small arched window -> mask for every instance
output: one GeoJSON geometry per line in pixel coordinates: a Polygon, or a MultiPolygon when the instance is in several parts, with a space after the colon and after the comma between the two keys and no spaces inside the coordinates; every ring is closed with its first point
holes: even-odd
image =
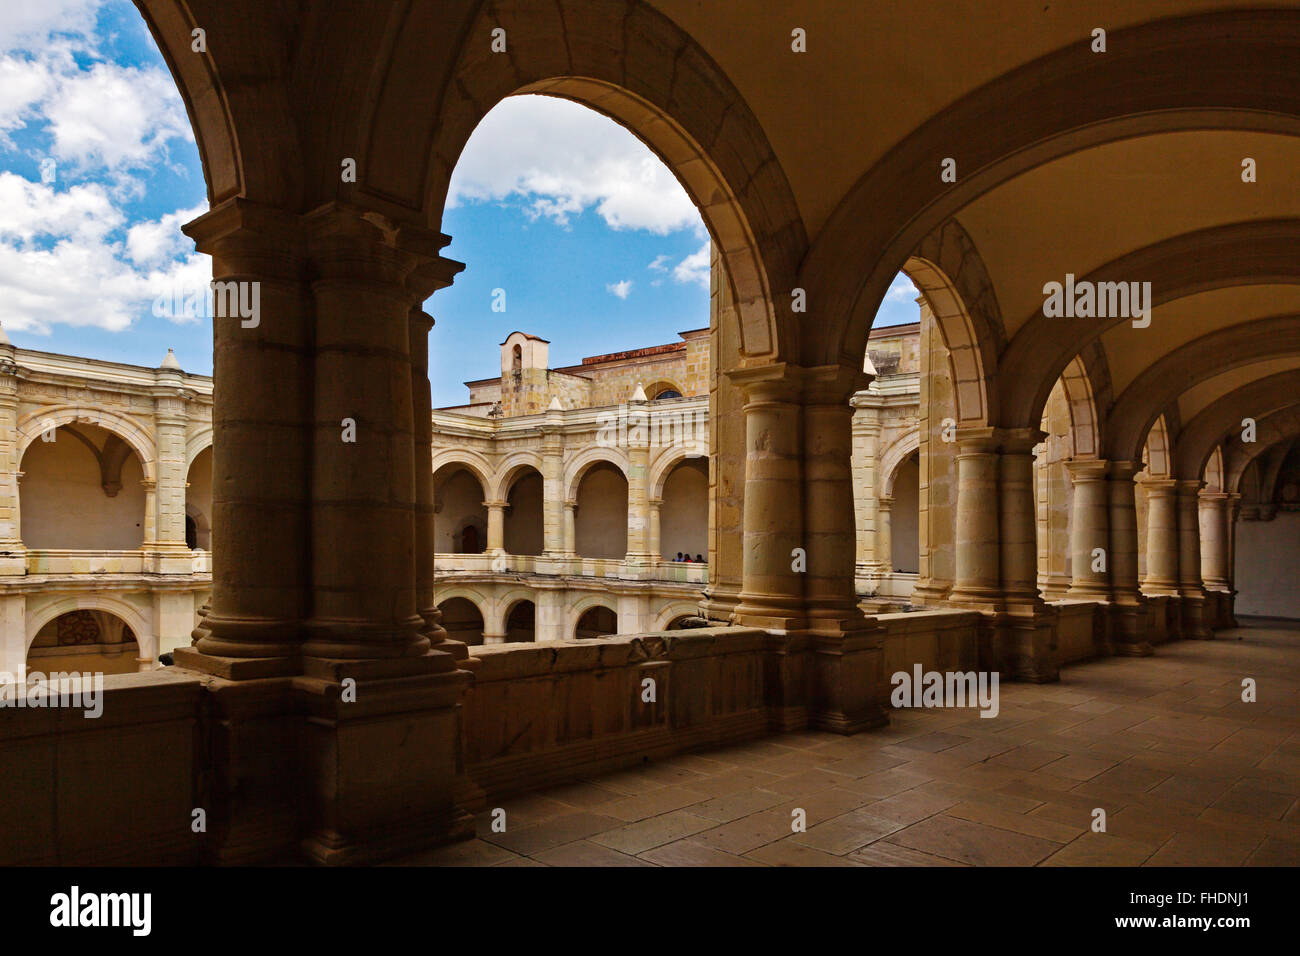
{"type": "Polygon", "coordinates": [[[522,368],[522,345],[516,344],[513,349],[512,369],[519,372],[522,368]]]}

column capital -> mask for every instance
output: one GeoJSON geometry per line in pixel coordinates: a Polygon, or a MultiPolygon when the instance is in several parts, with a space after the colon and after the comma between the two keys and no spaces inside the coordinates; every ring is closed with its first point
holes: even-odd
{"type": "Polygon", "coordinates": [[[887,511],[891,509],[894,502],[893,496],[886,495],[882,495],[877,498],[879,508],[887,511]]]}
{"type": "Polygon", "coordinates": [[[734,368],[723,372],[732,383],[743,390],[747,404],[757,402],[792,403],[797,399],[800,385],[797,374],[797,367],[782,363],[774,363],[769,365],[734,368]]]}
{"type": "Polygon", "coordinates": [[[1094,482],[1104,480],[1107,475],[1109,462],[1099,459],[1068,459],[1063,462],[1073,483],[1094,482]]]}
{"type": "Polygon", "coordinates": [[[1113,460],[1108,462],[1108,477],[1113,480],[1120,481],[1132,481],[1144,466],[1138,461],[1125,461],[1113,460]]]}
{"type": "Polygon", "coordinates": [[[998,440],[1003,454],[1032,454],[1036,446],[1046,440],[1048,433],[1039,428],[1035,428],[996,429],[998,440]]]}
{"type": "Polygon", "coordinates": [[[850,403],[857,393],[867,388],[876,376],[852,367],[836,364],[801,368],[803,398],[806,404],[844,406],[852,409],[850,403]]]}
{"type": "Polygon", "coordinates": [[[651,497],[647,499],[648,505],[653,508],[659,508],[663,503],[663,498],[651,497]]]}
{"type": "Polygon", "coordinates": [[[1198,494],[1205,483],[1199,479],[1179,479],[1175,481],[1176,490],[1178,495],[1190,497],[1198,494]]]}
{"type": "Polygon", "coordinates": [[[1201,489],[1198,494],[1198,498],[1202,501],[1218,506],[1226,506],[1231,497],[1228,493],[1217,491],[1213,491],[1206,489],[1201,489]]]}
{"type": "Polygon", "coordinates": [[[482,502],[483,506],[490,509],[495,508],[503,509],[509,506],[508,501],[502,500],[486,500],[482,502]]]}
{"type": "Polygon", "coordinates": [[[1137,482],[1145,489],[1149,496],[1162,497],[1172,496],[1176,494],[1178,482],[1174,479],[1166,478],[1158,478],[1146,477],[1137,482]]]}
{"type": "Polygon", "coordinates": [[[989,426],[975,427],[959,426],[955,432],[955,441],[958,447],[958,455],[996,454],[999,442],[997,429],[989,426]]]}

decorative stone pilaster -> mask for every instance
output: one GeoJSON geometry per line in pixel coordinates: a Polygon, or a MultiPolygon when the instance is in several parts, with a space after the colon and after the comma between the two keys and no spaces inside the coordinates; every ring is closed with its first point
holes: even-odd
{"type": "Polygon", "coordinates": [[[863,391],[852,397],[849,403],[852,409],[853,459],[857,528],[855,561],[858,574],[873,576],[888,573],[892,568],[889,551],[880,547],[879,541],[881,517],[879,503],[882,492],[878,470],[879,442],[882,426],[879,416],[880,410],[873,402],[869,392],[863,391]]]}
{"type": "Polygon", "coordinates": [[[1181,598],[1183,632],[1185,637],[1196,639],[1209,639],[1214,635],[1206,616],[1206,599],[1201,576],[1201,543],[1198,495],[1203,483],[1199,480],[1182,480],[1177,482],[1178,592],[1181,598]]]}
{"type": "Polygon", "coordinates": [[[632,566],[644,566],[657,558],[657,554],[652,554],[649,545],[650,520],[649,515],[649,414],[647,401],[633,399],[629,404],[628,411],[627,537],[626,561],[632,566]]]}
{"type": "Polygon", "coordinates": [[[1093,460],[1068,460],[1064,463],[1073,488],[1070,534],[1071,550],[1071,585],[1067,593],[1070,598],[1104,601],[1110,600],[1109,573],[1109,550],[1107,461],[1093,460]],[[1097,559],[1096,550],[1101,549],[1101,563],[1097,559]]]}
{"type": "Polygon", "coordinates": [[[170,352],[164,364],[154,372],[156,383],[153,389],[157,458],[155,465],[156,486],[147,498],[153,509],[152,537],[146,537],[143,547],[149,555],[149,562],[154,572],[164,574],[191,574],[193,567],[192,555],[185,538],[186,494],[188,483],[188,467],[186,441],[186,392],[180,367],[170,352]]]}
{"type": "Polygon", "coordinates": [[[876,520],[874,550],[874,567],[882,574],[888,574],[893,571],[892,552],[892,507],[894,500],[892,496],[881,495],[876,498],[876,520]]]}
{"type": "Polygon", "coordinates": [[[1146,577],[1141,588],[1145,594],[1177,595],[1179,580],[1178,518],[1177,513],[1177,482],[1169,479],[1146,479],[1141,483],[1147,495],[1146,577]]]}
{"type": "Polygon", "coordinates": [[[1107,484],[1107,499],[1109,515],[1109,562],[1111,597],[1111,642],[1114,653],[1126,656],[1147,656],[1153,652],[1148,638],[1149,614],[1141,594],[1138,573],[1138,546],[1135,475],[1143,468],[1140,462],[1126,461],[1111,461],[1108,467],[1107,484]]]}
{"type": "Polygon", "coordinates": [[[559,408],[550,408],[546,413],[546,423],[542,428],[541,454],[544,495],[543,510],[543,550],[547,557],[560,558],[566,554],[565,523],[565,505],[563,479],[563,462],[564,440],[562,427],[563,413],[559,408]]]}
{"type": "Polygon", "coordinates": [[[15,349],[0,330],[0,576],[26,574],[26,550],[21,538],[19,480],[20,451],[18,447],[18,370],[15,360],[15,349]]]}

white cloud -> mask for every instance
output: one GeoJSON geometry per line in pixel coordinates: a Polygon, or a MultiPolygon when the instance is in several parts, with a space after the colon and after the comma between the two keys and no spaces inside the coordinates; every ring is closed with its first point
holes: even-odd
{"type": "Polygon", "coordinates": [[[673,268],[673,276],[678,282],[687,283],[696,282],[708,290],[710,283],[710,244],[706,241],[701,248],[684,259],[673,268]]]}
{"type": "Polygon", "coordinates": [[[900,272],[894,279],[886,293],[885,301],[892,303],[913,303],[920,293],[907,275],[900,272]]]}
{"type": "Polygon", "coordinates": [[[619,298],[625,300],[628,298],[634,281],[626,279],[615,283],[609,284],[606,287],[607,291],[619,298]]]}
{"type": "Polygon", "coordinates": [[[0,5],[0,50],[11,50],[25,44],[45,41],[53,33],[87,36],[94,30],[96,13],[104,0],[4,0],[0,5]]]}
{"type": "Polygon", "coordinates": [[[448,197],[448,206],[474,201],[500,201],[512,196],[525,200],[529,214],[567,225],[570,217],[592,207],[612,229],[643,229],[661,235],[683,229],[704,230],[698,211],[675,177],[642,142],[614,121],[577,104],[551,97],[529,95],[506,98],[483,119],[467,143],[453,174],[448,197]]]}
{"type": "Polygon", "coordinates": [[[671,257],[667,254],[661,254],[654,259],[647,267],[649,270],[657,272],[667,272],[667,264],[671,257]]]}
{"type": "Polygon", "coordinates": [[[112,172],[141,167],[164,155],[170,139],[193,140],[193,134],[172,77],[158,69],[140,69],[99,62],[89,70],[63,76],[54,92],[46,99],[43,109],[53,141],[53,154],[60,160],[73,162],[80,170],[102,167],[112,172]]]}
{"type": "Polygon", "coordinates": [[[196,209],[178,210],[157,220],[140,222],[127,231],[125,243],[117,238],[126,220],[101,183],[79,185],[60,191],[49,185],[30,182],[12,173],[0,171],[0,323],[8,330],[48,333],[53,325],[89,326],[118,331],[128,328],[136,318],[149,313],[154,300],[182,283],[187,288],[205,289],[211,274],[210,259],[193,252],[179,260],[173,257],[186,248],[178,226],[194,216],[196,209]]]}

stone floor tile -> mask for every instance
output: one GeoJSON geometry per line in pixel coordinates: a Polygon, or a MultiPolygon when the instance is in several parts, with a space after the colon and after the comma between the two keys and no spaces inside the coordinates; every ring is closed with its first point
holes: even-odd
{"type": "Polygon", "coordinates": [[[622,827],[626,821],[604,815],[585,812],[577,812],[521,829],[509,829],[503,833],[482,833],[482,838],[521,855],[534,856],[541,851],[590,836],[608,830],[622,827]]]}
{"type": "Polygon", "coordinates": [[[983,824],[958,819],[941,814],[923,820],[887,837],[886,842],[974,865],[1013,866],[1034,866],[1061,848],[1061,843],[1015,833],[983,824]]]}
{"type": "Polygon", "coordinates": [[[587,839],[623,853],[635,855],[654,848],[695,834],[717,826],[717,821],[696,815],[687,810],[680,810],[643,820],[626,826],[596,834],[587,839]]]}
{"type": "Polygon", "coordinates": [[[534,859],[549,866],[564,867],[641,867],[654,866],[652,862],[619,852],[606,846],[587,841],[577,841],[535,854],[534,859]]]}
{"type": "Polygon", "coordinates": [[[767,865],[761,862],[727,853],[689,839],[683,839],[640,854],[640,858],[664,866],[696,866],[719,867],[761,866],[767,865]]]}
{"type": "Polygon", "coordinates": [[[747,858],[775,866],[817,867],[822,866],[856,866],[867,865],[862,861],[857,861],[852,858],[833,855],[811,847],[796,843],[789,839],[784,839],[760,847],[746,854],[747,858]]]}

